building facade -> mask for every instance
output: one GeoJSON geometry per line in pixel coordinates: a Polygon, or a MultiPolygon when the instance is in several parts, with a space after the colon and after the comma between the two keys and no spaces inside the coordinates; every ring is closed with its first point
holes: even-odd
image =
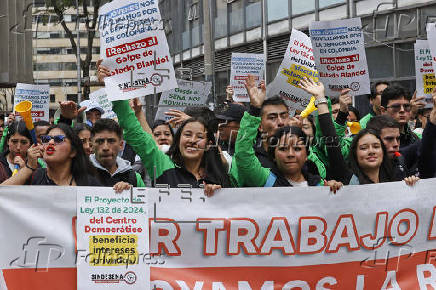
{"type": "Polygon", "coordinates": [[[0,93],[0,111],[8,111],[12,109],[11,98],[13,94],[13,90],[17,82],[32,82],[32,55],[31,10],[32,0],[2,0],[0,3],[0,93]]]}
{"type": "MultiPolygon", "coordinates": [[[[266,0],[267,36],[267,82],[273,80],[284,55],[292,28],[308,33],[309,23],[316,20],[332,20],[353,17],[361,17],[365,39],[366,52],[371,82],[385,80],[398,82],[413,92],[415,88],[415,70],[413,45],[416,39],[426,39],[426,23],[436,21],[436,1],[420,0],[395,0],[391,1],[377,0],[266,0]]],[[[229,83],[231,52],[263,53],[262,0],[211,0],[212,4],[211,10],[214,41],[214,67],[215,91],[218,96],[225,96],[225,86],[229,83]]],[[[181,0],[177,1],[165,0],[160,2],[160,8],[165,20],[167,36],[173,60],[176,68],[182,67],[190,72],[194,80],[201,79],[204,72],[203,9],[203,0],[181,0]]],[[[356,105],[363,111],[368,109],[368,98],[356,98],[356,105]]]]}
{"type": "MultiPolygon", "coordinates": [[[[60,23],[58,18],[50,9],[46,7],[44,0],[34,0],[34,4],[32,9],[33,15],[32,27],[33,47],[33,76],[35,84],[50,84],[50,109],[55,110],[58,106],[58,101],[69,100],[78,101],[78,84],[77,59],[75,54],[73,54],[71,42],[60,23]]],[[[77,18],[76,13],[76,9],[71,8],[64,11],[64,19],[67,26],[71,31],[77,43],[77,30],[80,34],[80,48],[81,58],[84,59],[88,49],[88,35],[86,30],[84,18],[80,18],[79,30],[76,23],[77,18]]],[[[90,69],[90,74],[95,76],[95,64],[99,57],[100,50],[99,35],[97,31],[93,40],[92,51],[92,61],[90,69]]],[[[91,17],[93,12],[92,0],[88,8],[91,17]]],[[[98,89],[98,86],[92,86],[91,91],[98,89]]],[[[82,13],[82,8],[79,8],[79,13],[82,13]]]]}

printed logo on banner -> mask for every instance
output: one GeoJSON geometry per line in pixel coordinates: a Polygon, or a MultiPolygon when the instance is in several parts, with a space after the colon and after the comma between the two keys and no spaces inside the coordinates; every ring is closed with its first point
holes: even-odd
{"type": "Polygon", "coordinates": [[[104,274],[92,274],[91,276],[91,280],[92,282],[101,284],[102,283],[108,283],[110,284],[115,283],[124,282],[130,285],[134,284],[136,282],[137,278],[136,273],[132,271],[130,271],[123,274],[112,273],[104,274]]]}

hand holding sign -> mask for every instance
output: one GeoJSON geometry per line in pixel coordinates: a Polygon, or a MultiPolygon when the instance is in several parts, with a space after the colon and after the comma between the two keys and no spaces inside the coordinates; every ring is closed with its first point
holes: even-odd
{"type": "Polygon", "coordinates": [[[251,105],[252,105],[259,108],[261,107],[266,97],[266,89],[264,81],[261,82],[259,86],[260,87],[259,89],[256,85],[256,80],[254,76],[252,75],[248,75],[244,85],[247,90],[250,100],[251,105]]]}
{"type": "Polygon", "coordinates": [[[418,97],[417,96],[417,91],[415,91],[410,102],[411,106],[411,112],[412,116],[416,116],[417,113],[419,109],[423,109],[425,106],[426,105],[425,98],[424,96],[418,97]]]}
{"type": "Polygon", "coordinates": [[[348,111],[348,106],[352,104],[352,98],[350,94],[348,93],[352,90],[348,88],[341,91],[341,94],[339,98],[340,110],[341,111],[345,113],[349,112],[348,111]]]}
{"type": "Polygon", "coordinates": [[[324,85],[320,82],[316,82],[312,79],[310,78],[303,78],[300,82],[300,87],[308,93],[314,96],[317,100],[325,97],[324,90],[324,85]]]}

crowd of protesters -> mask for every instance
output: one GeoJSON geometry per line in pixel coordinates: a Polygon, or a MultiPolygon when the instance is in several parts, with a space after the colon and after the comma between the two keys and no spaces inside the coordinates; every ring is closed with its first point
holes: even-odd
{"type": "MultiPolygon", "coordinates": [[[[172,118],[168,121],[158,120],[149,126],[139,99],[114,101],[112,105],[118,121],[101,118],[105,111],[92,101],[84,101],[79,105],[72,101],[61,102],[58,117],[51,123],[42,121],[34,123],[38,143],[32,145],[32,138],[23,121],[15,121],[12,113],[2,130],[0,165],[0,182],[5,185],[111,186],[119,193],[131,187],[152,187],[164,184],[170,187],[189,186],[203,189],[207,197],[216,194],[220,188],[243,187],[261,187],[328,186],[333,193],[345,185],[354,185],[400,181],[412,187],[419,179],[436,177],[436,88],[432,95],[432,103],[426,103],[423,97],[409,94],[405,89],[387,82],[375,83],[370,100],[370,113],[364,116],[353,106],[349,89],[342,90],[339,98],[331,98],[324,95],[324,85],[311,79],[301,79],[300,87],[315,98],[316,110],[307,117],[301,117],[300,112],[291,115],[287,104],[279,97],[266,98],[265,83],[256,84],[254,77],[249,76],[245,83],[250,102],[246,104],[232,102],[233,89],[227,86],[227,99],[224,110],[216,113],[206,108],[188,108],[184,111],[170,109],[166,114],[172,118]]],[[[100,65],[97,72],[100,80],[111,74],[108,69],[100,65]]]]}

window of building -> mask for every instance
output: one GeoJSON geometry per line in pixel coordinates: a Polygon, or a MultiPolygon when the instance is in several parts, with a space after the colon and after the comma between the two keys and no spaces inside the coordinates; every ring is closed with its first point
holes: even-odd
{"type": "Polygon", "coordinates": [[[378,47],[372,47],[366,49],[366,54],[369,72],[370,74],[370,78],[391,78],[394,76],[393,65],[393,50],[391,47],[382,46],[378,47]]]}
{"type": "Polygon", "coordinates": [[[214,1],[216,6],[215,9],[216,14],[215,17],[215,37],[217,38],[221,38],[227,35],[227,24],[228,26],[227,19],[227,10],[228,4],[224,1],[214,1]]]}
{"type": "Polygon", "coordinates": [[[289,12],[289,6],[288,8],[289,1],[287,0],[268,0],[267,5],[268,22],[270,22],[288,18],[289,12]]]}
{"type": "Polygon", "coordinates": [[[335,4],[342,4],[347,2],[343,0],[318,0],[319,2],[319,8],[322,9],[335,4]]]}
{"type": "Polygon", "coordinates": [[[246,29],[250,29],[261,26],[262,22],[262,4],[261,0],[251,0],[247,2],[246,11],[246,29]]]}
{"type": "Polygon", "coordinates": [[[235,1],[230,4],[230,33],[233,34],[240,32],[244,29],[244,1],[238,0],[240,1],[235,1]]]}
{"type": "Polygon", "coordinates": [[[315,7],[315,0],[305,0],[301,1],[292,1],[292,14],[295,15],[307,13],[314,11],[315,7]]]}
{"type": "Polygon", "coordinates": [[[78,98],[77,94],[67,94],[67,100],[69,101],[73,101],[77,103],[78,99],[78,98]]]}
{"type": "Polygon", "coordinates": [[[50,102],[52,102],[52,103],[56,101],[56,99],[55,94],[50,94],[50,102]]]}

